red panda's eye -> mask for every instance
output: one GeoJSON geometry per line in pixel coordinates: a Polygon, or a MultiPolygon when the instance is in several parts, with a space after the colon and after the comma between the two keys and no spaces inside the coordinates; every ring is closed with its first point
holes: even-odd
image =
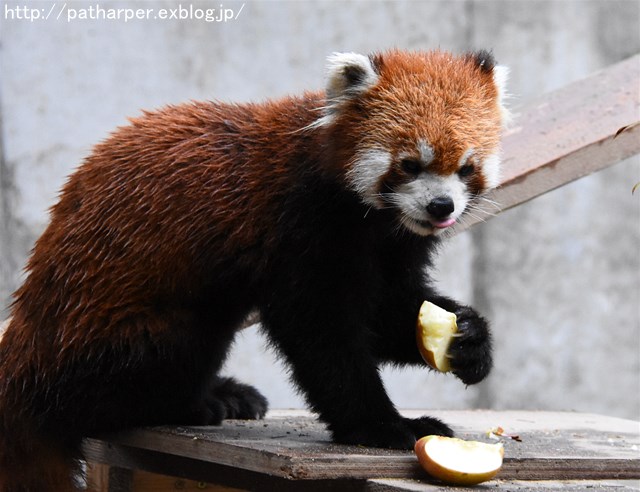
{"type": "Polygon", "coordinates": [[[466,177],[470,176],[474,172],[475,168],[473,164],[464,164],[458,171],[458,175],[463,178],[466,177]]]}
{"type": "Polygon", "coordinates": [[[422,165],[420,161],[413,159],[404,159],[401,161],[401,165],[404,172],[411,175],[416,175],[420,173],[422,169],[422,165]]]}

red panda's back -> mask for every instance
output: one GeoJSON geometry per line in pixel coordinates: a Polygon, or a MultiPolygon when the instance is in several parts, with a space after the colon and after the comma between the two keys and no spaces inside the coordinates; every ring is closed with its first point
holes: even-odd
{"type": "Polygon", "coordinates": [[[269,105],[224,105],[212,103],[196,103],[168,107],[135,119],[98,145],[64,187],[59,203],[52,208],[50,225],[38,241],[28,266],[29,278],[18,294],[19,303],[24,296],[40,297],[40,289],[57,290],[84,289],[82,303],[93,302],[98,312],[101,306],[120,304],[140,305],[142,298],[158,295],[178,295],[197,288],[231,255],[237,264],[253,264],[258,250],[263,257],[274,232],[267,229],[278,212],[278,201],[295,178],[287,165],[287,150],[273,134],[295,130],[284,125],[303,125],[308,103],[286,99],[269,105]],[[292,105],[302,111],[297,121],[292,115],[292,105]],[[288,115],[281,122],[272,115],[288,115]]]}

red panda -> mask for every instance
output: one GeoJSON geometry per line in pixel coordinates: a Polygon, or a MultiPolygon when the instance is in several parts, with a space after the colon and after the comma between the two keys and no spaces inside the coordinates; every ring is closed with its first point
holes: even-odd
{"type": "Polygon", "coordinates": [[[492,367],[491,338],[487,322],[472,309],[437,293],[427,273],[440,238],[499,178],[499,140],[505,112],[503,103],[505,72],[485,50],[460,56],[441,51],[421,52],[389,51],[368,56],[350,53],[333,54],[328,61],[327,90],[256,104],[195,102],[145,113],[98,144],[64,186],[47,228],[37,241],[28,262],[26,279],[14,296],[11,321],[0,343],[0,492],[74,490],[81,437],[141,425],[178,424],[220,424],[224,418],[262,418],[268,402],[256,389],[218,374],[236,332],[249,312],[258,311],[265,334],[289,364],[292,378],[337,442],[408,450],[425,434],[453,435],[450,427],[434,418],[408,419],[399,414],[386,393],[377,370],[380,364],[422,365],[413,332],[419,307],[425,298],[458,315],[460,334],[450,350],[454,374],[468,385],[482,380],[492,367]]]}

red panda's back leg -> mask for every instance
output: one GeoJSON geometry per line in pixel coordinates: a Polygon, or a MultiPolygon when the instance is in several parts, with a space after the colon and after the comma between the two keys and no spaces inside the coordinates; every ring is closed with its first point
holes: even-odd
{"type": "Polygon", "coordinates": [[[268,403],[265,397],[253,387],[239,382],[232,378],[215,376],[207,389],[204,398],[204,402],[206,409],[210,412],[213,418],[208,424],[219,424],[222,419],[258,419],[263,418],[266,413],[268,407],[268,403]]]}
{"type": "MultiPolygon", "coordinates": [[[[25,361],[26,354],[33,353],[29,348],[43,340],[52,338],[45,332],[63,332],[61,325],[30,327],[18,310],[0,345],[0,378],[9,381],[0,397],[5,403],[12,402],[13,407],[4,409],[2,417],[10,420],[11,415],[26,415],[42,426],[34,431],[52,436],[54,440],[72,441],[88,434],[142,425],[181,424],[213,424],[230,415],[240,414],[228,409],[250,407],[249,415],[263,415],[266,402],[255,390],[230,380],[220,379],[217,375],[225,359],[235,334],[235,324],[228,318],[213,317],[201,310],[163,307],[145,310],[128,317],[113,313],[121,321],[111,322],[94,332],[98,320],[89,320],[86,326],[74,326],[75,333],[93,333],[83,337],[78,335],[66,350],[43,345],[38,357],[25,361]]],[[[2,422],[9,433],[12,427],[11,422],[2,422]]]]}
{"type": "MultiPolygon", "coordinates": [[[[108,349],[103,355],[105,362],[94,360],[106,383],[105,387],[96,391],[94,404],[101,406],[96,426],[116,429],[126,426],[174,424],[193,425],[216,425],[226,418],[254,418],[264,416],[267,404],[263,396],[251,387],[227,378],[221,378],[218,373],[226,358],[235,334],[235,323],[229,324],[229,317],[211,316],[209,312],[162,309],[129,321],[137,335],[136,339],[108,349]]],[[[100,374],[93,374],[90,381],[100,381],[100,374]]]]}

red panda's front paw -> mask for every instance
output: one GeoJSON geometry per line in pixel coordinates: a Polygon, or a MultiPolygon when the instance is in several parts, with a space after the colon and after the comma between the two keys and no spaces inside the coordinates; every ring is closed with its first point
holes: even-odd
{"type": "Polygon", "coordinates": [[[416,441],[416,435],[408,424],[402,419],[389,422],[364,425],[355,425],[342,429],[337,429],[330,425],[333,439],[337,443],[389,449],[413,449],[416,441]]]}
{"type": "Polygon", "coordinates": [[[464,307],[456,312],[458,331],[458,335],[449,348],[449,354],[453,373],[467,385],[481,382],[488,374],[492,367],[492,346],[490,332],[486,320],[469,307],[464,307]]]}
{"type": "Polygon", "coordinates": [[[437,435],[449,437],[453,437],[454,433],[450,427],[441,421],[435,418],[427,416],[414,419],[408,418],[403,418],[404,421],[413,432],[417,440],[428,435],[437,435]]]}
{"type": "Polygon", "coordinates": [[[402,417],[398,420],[394,420],[387,422],[381,422],[365,425],[355,425],[348,427],[344,430],[339,430],[332,426],[328,426],[332,431],[334,441],[339,443],[383,448],[400,449],[413,449],[416,440],[427,435],[439,435],[453,437],[453,432],[449,426],[434,417],[425,416],[415,419],[402,417]]]}

